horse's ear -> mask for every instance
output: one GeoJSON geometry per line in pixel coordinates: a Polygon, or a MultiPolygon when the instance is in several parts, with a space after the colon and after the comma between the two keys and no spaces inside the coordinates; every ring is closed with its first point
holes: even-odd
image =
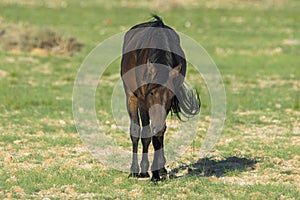
{"type": "Polygon", "coordinates": [[[177,77],[181,70],[182,64],[181,63],[178,65],[169,72],[169,78],[173,79],[173,78],[177,77]]]}

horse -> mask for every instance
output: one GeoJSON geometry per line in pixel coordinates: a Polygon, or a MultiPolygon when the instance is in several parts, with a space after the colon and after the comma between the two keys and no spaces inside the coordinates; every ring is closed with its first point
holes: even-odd
{"type": "Polygon", "coordinates": [[[126,96],[126,103],[127,109],[130,119],[130,136],[132,144],[132,159],[129,177],[136,177],[145,178],[150,177],[148,172],[149,168],[148,151],[149,146],[152,141],[155,152],[151,168],[152,174],[151,180],[155,182],[163,180],[167,177],[167,171],[165,167],[166,161],[164,154],[164,134],[166,130],[166,118],[169,112],[176,115],[180,121],[184,117],[188,118],[198,114],[200,110],[200,99],[197,93],[188,87],[184,80],[186,73],[186,60],[183,50],[180,45],[180,39],[178,34],[170,27],[164,24],[163,20],[158,15],[153,15],[154,20],[135,25],[125,33],[122,52],[121,67],[121,75],[124,89],[126,96]],[[140,138],[142,143],[142,158],[139,168],[138,159],[138,146],[140,138]]]}

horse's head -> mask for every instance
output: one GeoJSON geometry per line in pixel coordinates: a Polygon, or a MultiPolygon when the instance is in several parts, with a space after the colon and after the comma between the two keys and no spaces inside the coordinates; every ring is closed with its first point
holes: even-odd
{"type": "Polygon", "coordinates": [[[175,94],[175,87],[172,81],[179,76],[181,69],[182,65],[180,64],[172,69],[168,68],[167,73],[159,72],[152,63],[148,63],[149,72],[152,79],[151,83],[148,88],[146,92],[145,97],[147,108],[149,112],[149,116],[151,121],[151,128],[154,135],[161,131],[165,130],[165,122],[167,115],[171,108],[172,100],[175,94]],[[162,75],[164,80],[155,80],[154,77],[160,76],[156,73],[163,73],[159,75],[162,75]]]}

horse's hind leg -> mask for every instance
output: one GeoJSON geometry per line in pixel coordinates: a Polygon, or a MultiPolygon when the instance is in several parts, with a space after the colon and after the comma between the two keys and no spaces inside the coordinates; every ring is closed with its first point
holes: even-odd
{"type": "Polygon", "coordinates": [[[151,132],[149,124],[150,124],[149,117],[149,113],[145,110],[141,108],[140,109],[140,115],[142,123],[142,130],[141,137],[143,148],[143,153],[141,163],[140,162],[141,170],[140,177],[144,178],[146,177],[150,177],[148,172],[149,168],[148,152],[150,141],[151,143],[151,132]]]}
{"type": "Polygon", "coordinates": [[[132,93],[127,95],[127,107],[130,118],[130,136],[132,143],[132,163],[131,165],[129,177],[137,177],[139,172],[138,157],[138,144],[140,136],[140,126],[138,112],[138,106],[137,97],[133,94],[132,93]]]}

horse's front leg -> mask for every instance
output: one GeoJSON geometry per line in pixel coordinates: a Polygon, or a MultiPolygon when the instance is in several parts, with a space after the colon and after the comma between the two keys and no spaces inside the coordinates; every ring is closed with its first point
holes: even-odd
{"type": "Polygon", "coordinates": [[[139,173],[138,156],[138,146],[140,135],[140,125],[139,121],[138,110],[137,97],[132,94],[127,98],[127,107],[130,118],[130,136],[132,143],[132,163],[131,165],[129,177],[137,177],[139,173]]]}
{"type": "Polygon", "coordinates": [[[147,111],[142,108],[140,108],[140,115],[142,123],[142,130],[141,137],[143,148],[142,154],[143,152],[141,163],[140,162],[141,170],[140,177],[143,178],[150,177],[148,172],[149,168],[148,151],[151,140],[152,135],[151,134],[151,130],[149,125],[150,123],[149,115],[148,111],[147,111]]]}
{"type": "Polygon", "coordinates": [[[165,179],[167,174],[167,169],[166,171],[165,166],[166,160],[164,154],[164,133],[166,129],[166,125],[164,125],[164,128],[153,136],[152,138],[152,142],[154,147],[155,152],[154,153],[154,157],[151,169],[153,175],[151,180],[155,182],[160,180],[162,179],[164,180],[165,179]]]}

